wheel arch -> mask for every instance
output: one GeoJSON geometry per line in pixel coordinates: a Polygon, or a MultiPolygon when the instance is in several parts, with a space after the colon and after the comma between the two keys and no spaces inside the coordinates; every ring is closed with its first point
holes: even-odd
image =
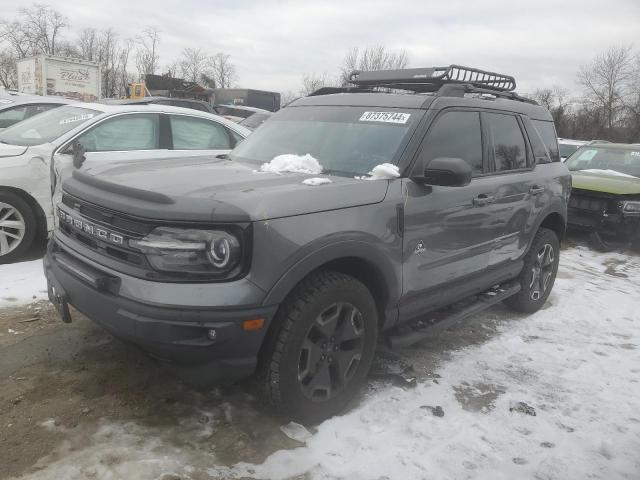
{"type": "Polygon", "coordinates": [[[396,269],[386,253],[366,242],[341,242],[321,248],[298,262],[286,272],[281,277],[267,295],[264,305],[282,304],[300,282],[309,276],[319,271],[328,270],[339,272],[353,277],[362,282],[370,291],[376,303],[381,329],[396,322],[397,316],[397,301],[401,288],[401,274],[396,269]]]}
{"type": "Polygon", "coordinates": [[[566,222],[566,216],[563,216],[560,212],[556,211],[550,211],[544,216],[540,222],[536,231],[542,228],[547,228],[553,231],[557,234],[559,241],[562,241],[566,232],[567,223],[566,222]]]}

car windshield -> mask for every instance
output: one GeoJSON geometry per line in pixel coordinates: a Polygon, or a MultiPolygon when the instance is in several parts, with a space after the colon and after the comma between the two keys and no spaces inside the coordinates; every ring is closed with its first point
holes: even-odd
{"type": "Polygon", "coordinates": [[[585,146],[576,151],[572,156],[567,159],[566,164],[570,171],[584,170],[589,171],[606,171],[615,173],[640,177],[640,146],[635,146],[629,145],[628,147],[612,146],[585,146]]]}
{"type": "Polygon", "coordinates": [[[559,149],[560,155],[563,159],[568,157],[576,151],[580,146],[581,145],[571,144],[567,144],[559,143],[559,149]]]}
{"type": "Polygon", "coordinates": [[[325,172],[343,175],[362,175],[368,173],[375,166],[384,163],[396,163],[400,147],[411,128],[423,113],[418,110],[374,107],[310,106],[308,107],[288,107],[278,112],[232,151],[230,155],[231,159],[260,164],[269,162],[275,157],[283,154],[310,155],[319,161],[325,172]]]}
{"type": "Polygon", "coordinates": [[[51,142],[62,135],[102,112],[77,106],[64,106],[59,108],[53,109],[18,123],[4,130],[0,134],[0,142],[8,144],[24,146],[33,146],[51,142]]]}

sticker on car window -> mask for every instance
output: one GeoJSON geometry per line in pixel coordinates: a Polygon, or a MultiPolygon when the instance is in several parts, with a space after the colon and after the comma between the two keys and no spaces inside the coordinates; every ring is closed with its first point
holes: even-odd
{"type": "Polygon", "coordinates": [[[399,124],[406,124],[409,119],[411,114],[407,113],[391,112],[364,112],[359,120],[362,121],[379,122],[399,124]]]}
{"type": "Polygon", "coordinates": [[[632,151],[630,155],[633,156],[635,156],[640,157],[640,151],[632,151]]]}
{"type": "Polygon", "coordinates": [[[84,115],[79,115],[67,118],[60,120],[59,124],[62,125],[83,121],[93,118],[94,114],[82,114],[84,115]]]}
{"type": "Polygon", "coordinates": [[[584,160],[588,161],[592,160],[597,153],[598,151],[594,149],[590,149],[583,152],[582,152],[578,158],[578,160],[584,160]]]}

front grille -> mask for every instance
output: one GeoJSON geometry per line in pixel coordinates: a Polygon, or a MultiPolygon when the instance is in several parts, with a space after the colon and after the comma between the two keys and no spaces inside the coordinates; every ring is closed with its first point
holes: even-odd
{"type": "Polygon", "coordinates": [[[603,212],[607,204],[606,200],[601,198],[597,198],[586,196],[580,195],[573,192],[570,199],[569,204],[570,207],[582,210],[586,210],[596,212],[603,212]]]}
{"type": "Polygon", "coordinates": [[[67,209],[59,209],[60,231],[100,255],[137,267],[150,268],[144,255],[128,247],[128,240],[141,238],[152,230],[153,226],[149,224],[133,220],[119,213],[89,204],[74,197],[64,194],[61,202],[67,209]]]}
{"type": "Polygon", "coordinates": [[[584,211],[585,214],[589,213],[610,214],[619,213],[620,208],[619,201],[619,197],[610,194],[578,189],[573,189],[571,195],[568,206],[573,209],[584,211]]]}

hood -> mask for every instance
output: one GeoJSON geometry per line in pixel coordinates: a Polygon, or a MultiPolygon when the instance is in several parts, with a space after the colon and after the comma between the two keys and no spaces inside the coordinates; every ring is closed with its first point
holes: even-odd
{"type": "Polygon", "coordinates": [[[19,156],[23,154],[27,151],[28,147],[26,146],[21,146],[8,144],[0,143],[0,158],[4,158],[8,157],[19,156]]]}
{"type": "Polygon", "coordinates": [[[600,172],[572,171],[572,187],[577,189],[588,190],[619,195],[640,194],[640,178],[636,177],[632,177],[622,176],[600,172]]]}
{"type": "Polygon", "coordinates": [[[131,163],[127,162],[93,167],[85,171],[75,170],[72,178],[64,182],[63,189],[70,194],[95,204],[141,217],[162,220],[228,222],[257,221],[345,208],[381,202],[386,195],[388,180],[368,181],[329,175],[313,175],[293,173],[277,174],[256,172],[257,165],[221,159],[201,159],[170,159],[131,163]],[[331,183],[314,186],[302,184],[303,180],[314,177],[330,178],[331,183]]]}

